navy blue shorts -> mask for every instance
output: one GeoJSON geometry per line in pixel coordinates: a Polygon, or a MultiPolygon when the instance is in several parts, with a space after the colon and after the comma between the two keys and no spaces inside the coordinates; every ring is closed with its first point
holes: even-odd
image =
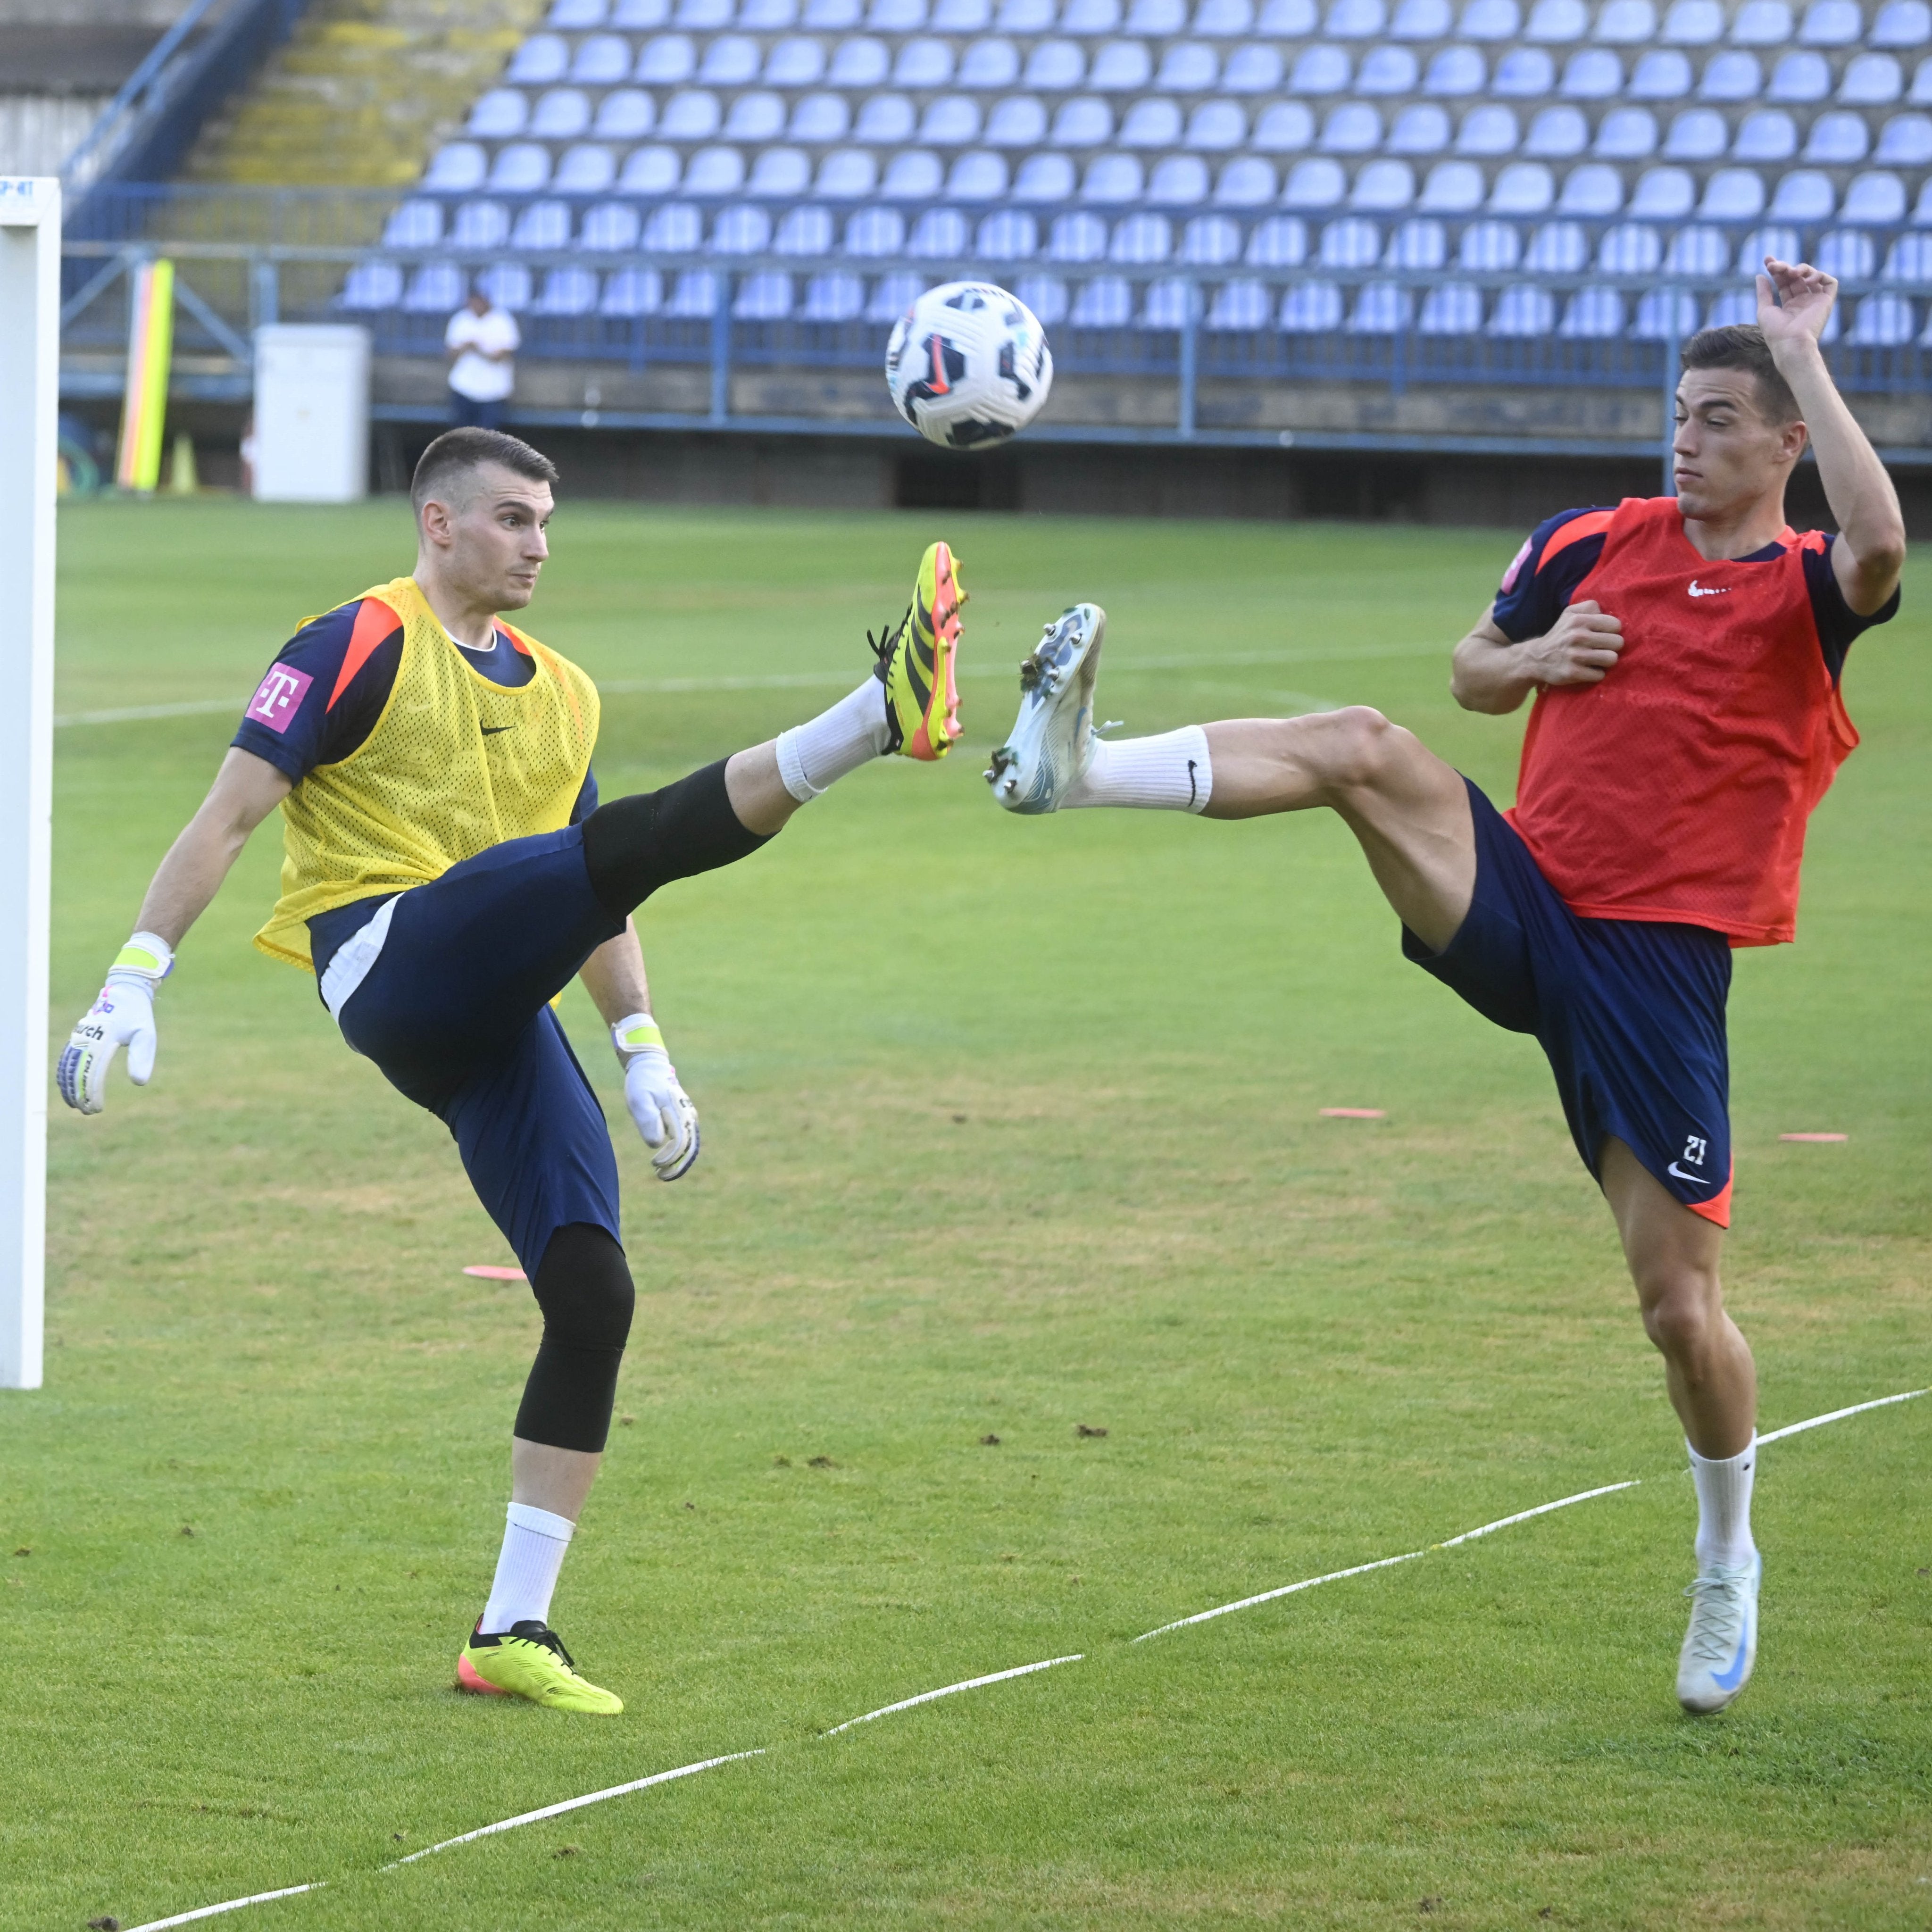
{"type": "MultiPolygon", "coordinates": [[[[381,954],[338,1016],[344,1037],[405,1095],[448,1126],[477,1196],[532,1279],[553,1233],[574,1222],[599,1226],[621,1242],[616,1165],[603,1111],[548,1002],[574,978],[592,951],[625,929],[597,903],[584,860],[581,826],[505,842],[452,868],[437,880],[401,893],[381,954]]],[[[311,921],[311,942],[319,975],[341,943],[374,914],[383,901],[375,897],[311,921]]]]}
{"type": "Polygon", "coordinates": [[[1466,920],[1444,951],[1433,954],[1405,927],[1403,952],[1498,1025],[1535,1036],[1550,1063],[1574,1141],[1585,1164],[1599,1178],[1602,1142],[1615,1136],[1677,1199],[1720,1226],[1729,1226],[1731,1178],[1726,1006],[1732,964],[1726,936],[1698,926],[1581,918],[1570,910],[1540,869],[1523,841],[1478,788],[1467,781],[1478,857],[1474,897],[1466,920]]]}

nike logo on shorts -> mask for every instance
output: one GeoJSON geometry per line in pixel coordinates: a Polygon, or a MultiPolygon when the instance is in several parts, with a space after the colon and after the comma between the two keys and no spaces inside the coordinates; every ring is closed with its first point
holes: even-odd
{"type": "Polygon", "coordinates": [[[1669,1166],[1666,1171],[1672,1177],[1698,1184],[1708,1184],[1708,1177],[1702,1174],[1689,1172],[1681,1168],[1673,1160],[1669,1166]]]}

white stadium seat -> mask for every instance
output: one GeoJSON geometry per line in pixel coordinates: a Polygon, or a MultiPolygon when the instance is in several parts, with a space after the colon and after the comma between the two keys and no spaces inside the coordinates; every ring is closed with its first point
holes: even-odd
{"type": "Polygon", "coordinates": [[[678,0],[674,18],[676,26],[705,32],[714,32],[729,24],[733,9],[731,0],[678,0]]]}
{"type": "Polygon", "coordinates": [[[1581,154],[1589,143],[1589,124],[1580,110],[1572,106],[1558,105],[1540,109],[1532,120],[1523,143],[1524,152],[1530,155],[1550,159],[1568,159],[1581,154]]]}
{"type": "Polygon", "coordinates": [[[1932,224],[1932,178],[1922,186],[1918,200],[1910,218],[1914,225],[1932,224]]]}
{"type": "Polygon", "coordinates": [[[695,250],[702,242],[702,219],[698,210],[686,202],[667,202],[656,208],[646,222],[641,238],[641,248],[652,253],[689,253],[695,250]]]}
{"type": "Polygon", "coordinates": [[[1615,290],[1600,286],[1586,286],[1568,297],[1556,332],[1560,337],[1576,339],[1596,340],[1615,338],[1623,334],[1625,320],[1624,298],[1615,290]]]}
{"type": "Polygon", "coordinates": [[[1709,328],[1754,324],[1756,319],[1755,291],[1731,290],[1720,293],[1713,298],[1705,316],[1704,327],[1709,328]]]}
{"type": "Polygon", "coordinates": [[[1151,283],[1146,290],[1138,321],[1140,327],[1174,332],[1201,318],[1202,303],[1200,291],[1188,282],[1180,278],[1163,278],[1151,283]]]}
{"type": "Polygon", "coordinates": [[[1640,297],[1630,333],[1637,340],[1684,340],[1696,332],[1699,326],[1699,305],[1694,297],[1682,290],[1672,289],[1648,290],[1640,297]]]}
{"type": "Polygon", "coordinates": [[[508,212],[501,203],[490,200],[466,202],[458,208],[448,238],[451,246],[467,250],[493,249],[506,244],[511,226],[508,212]]]}
{"type": "Polygon", "coordinates": [[[613,317],[633,317],[656,314],[662,309],[663,300],[662,277],[655,269],[631,268],[614,272],[606,278],[599,304],[599,314],[613,317]]]}
{"type": "Polygon", "coordinates": [[[1533,272],[1568,275],[1580,273],[1588,262],[1588,241],[1582,226],[1574,222],[1559,220],[1545,223],[1538,228],[1524,256],[1522,266],[1533,272]]]}
{"type": "Polygon", "coordinates": [[[746,35],[727,34],[712,40],[706,50],[698,70],[698,79],[708,85],[720,86],[741,86],[757,78],[761,63],[763,52],[757,40],[746,35]]]}
{"type": "Polygon", "coordinates": [[[1070,305],[1064,282],[1057,277],[1040,275],[1022,277],[1016,283],[1014,292],[1048,328],[1056,326],[1065,318],[1070,305]]]}
{"type": "Polygon", "coordinates": [[[1192,31],[1203,37],[1232,38],[1246,34],[1252,27],[1254,10],[1251,0],[1201,0],[1193,14],[1192,31]]]}
{"type": "Polygon", "coordinates": [[[1481,292],[1474,286],[1460,283],[1432,286],[1425,294],[1418,323],[1418,332],[1426,335],[1456,335],[1476,334],[1482,327],[1484,304],[1481,292]]]}
{"type": "Polygon", "coordinates": [[[1745,0],[1733,17],[1730,38],[1735,45],[1773,47],[1784,45],[1792,38],[1796,26],[1792,10],[1786,0],[1745,0]]]}
{"type": "Polygon", "coordinates": [[[664,26],[670,16],[667,0],[613,0],[608,23],[614,28],[636,31],[647,30],[664,26]]]}
{"type": "Polygon", "coordinates": [[[808,205],[790,210],[781,220],[772,242],[772,251],[781,255],[811,257],[830,254],[833,243],[833,223],[828,211],[808,205]]]}
{"type": "Polygon", "coordinates": [[[1384,258],[1384,266],[1413,272],[1430,272],[1444,267],[1448,258],[1447,234],[1442,222],[1430,218],[1415,218],[1402,222],[1391,232],[1384,258]]]}
{"type": "Polygon", "coordinates": [[[1732,152],[1737,160],[1760,162],[1778,162],[1790,159],[1796,152],[1798,138],[1796,123],[1789,114],[1780,110],[1762,110],[1745,116],[1738,124],[1732,152]]]}
{"type": "Polygon", "coordinates": [[[1923,105],[1932,104],[1932,58],[1920,62],[1915,70],[1913,82],[1907,98],[1913,104],[1923,105]]]}
{"type": "Polygon", "coordinates": [[[608,9],[606,0],[555,0],[544,23],[550,28],[582,30],[603,25],[608,9]]]}
{"type": "Polygon", "coordinates": [[[891,70],[895,86],[918,89],[929,89],[945,86],[952,80],[954,63],[953,49],[948,41],[929,37],[909,39],[900,49],[891,70]]]}
{"type": "Polygon", "coordinates": [[[1556,319],[1555,303],[1550,292],[1537,285],[1521,284],[1510,285],[1502,292],[1486,326],[1486,332],[1494,337],[1536,337],[1551,334],[1556,319]]]}
{"type": "Polygon", "coordinates": [[[1328,282],[1307,282],[1291,287],[1283,296],[1276,325],[1285,333],[1324,333],[1339,328],[1343,317],[1344,307],[1342,292],[1336,284],[1328,282]]]}
{"type": "Polygon", "coordinates": [[[622,190],[644,196],[658,196],[676,188],[682,172],[682,159],[675,149],[653,144],[634,149],[627,158],[620,174],[619,185],[622,190]]]}
{"type": "Polygon", "coordinates": [[[1324,32],[1339,39],[1370,39],[1383,33],[1388,22],[1384,0],[1330,0],[1324,23],[1324,32]]]}
{"type": "MultiPolygon", "coordinates": [[[[927,25],[927,0],[872,0],[865,14],[865,26],[876,32],[914,32],[927,25]]],[[[739,24],[742,28],[748,25],[741,11],[739,24]]]]}

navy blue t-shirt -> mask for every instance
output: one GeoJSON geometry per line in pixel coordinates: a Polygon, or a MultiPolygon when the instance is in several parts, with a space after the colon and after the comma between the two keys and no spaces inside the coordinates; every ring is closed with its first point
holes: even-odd
{"type": "MultiPolygon", "coordinates": [[[[1514,643],[1547,634],[1600,558],[1606,532],[1598,530],[1564,544],[1545,566],[1543,552],[1554,533],[1578,516],[1610,514],[1601,508],[1567,509],[1538,525],[1513,562],[1495,602],[1495,624],[1514,643]]],[[[1890,620],[1900,606],[1898,590],[1879,611],[1864,616],[1850,610],[1835,576],[1828,542],[1822,550],[1804,549],[1802,560],[1816,625],[1828,670],[1836,684],[1850,645],[1866,628],[1890,620]]],[[[1774,561],[1785,555],[1784,546],[1775,543],[1737,561],[1774,561]]]]}
{"type": "MultiPolygon", "coordinates": [[[[404,631],[400,620],[356,664],[350,663],[350,647],[362,601],[358,599],[310,620],[280,649],[251,699],[231,744],[268,762],[297,786],[317,766],[347,759],[365,742],[388,702],[401,662],[404,631]]],[[[536,664],[499,626],[488,652],[456,645],[464,660],[480,676],[506,688],[521,687],[535,676],[536,664]]],[[[334,909],[309,920],[312,957],[319,975],[340,944],[373,916],[383,895],[334,909]]],[[[579,824],[598,805],[595,774],[587,772],[569,822],[579,824]]]]}

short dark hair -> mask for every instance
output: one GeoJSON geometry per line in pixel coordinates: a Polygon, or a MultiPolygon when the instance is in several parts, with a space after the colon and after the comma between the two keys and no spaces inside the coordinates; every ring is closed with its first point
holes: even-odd
{"type": "Polygon", "coordinates": [[[1737,370],[1749,374],[1755,380],[1760,405],[1766,417],[1774,424],[1788,424],[1799,420],[1802,413],[1795,395],[1778,369],[1763,332],[1754,325],[1732,325],[1707,328],[1692,336],[1683,346],[1680,364],[1684,370],[1718,369],[1737,370]]]}
{"type": "Polygon", "coordinates": [[[447,431],[433,440],[420,458],[414,472],[411,491],[412,508],[419,514],[424,505],[459,478],[485,465],[498,465],[524,478],[555,486],[560,475],[548,457],[519,439],[498,430],[464,426],[447,431]]]}

